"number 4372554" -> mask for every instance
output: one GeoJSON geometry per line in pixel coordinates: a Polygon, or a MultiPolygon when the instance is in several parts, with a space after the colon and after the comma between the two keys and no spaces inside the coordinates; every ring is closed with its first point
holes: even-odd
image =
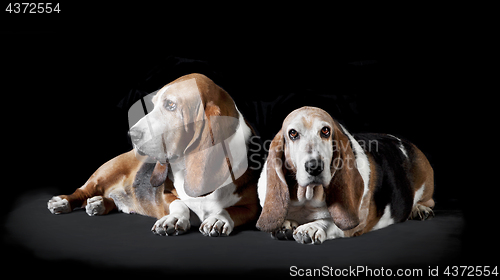
{"type": "Polygon", "coordinates": [[[55,12],[60,13],[60,8],[59,3],[9,3],[6,9],[4,10],[10,13],[27,13],[36,14],[47,13],[51,13],[55,12]]]}
{"type": "Polygon", "coordinates": [[[498,276],[498,267],[496,266],[447,266],[444,272],[444,275],[449,276],[489,276],[491,275],[498,276]]]}

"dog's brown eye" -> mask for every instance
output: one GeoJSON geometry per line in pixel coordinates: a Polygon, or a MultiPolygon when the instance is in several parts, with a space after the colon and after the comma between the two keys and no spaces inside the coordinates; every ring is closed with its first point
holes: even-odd
{"type": "Polygon", "coordinates": [[[330,135],[330,128],[325,126],[325,128],[324,126],[321,130],[321,136],[325,138],[328,138],[330,135]]]}
{"type": "Polygon", "coordinates": [[[291,140],[297,140],[299,138],[299,134],[296,130],[292,129],[289,132],[289,136],[291,140]]]}
{"type": "Polygon", "coordinates": [[[176,103],[171,100],[167,99],[165,102],[165,108],[170,111],[172,111],[176,109],[176,103]]]}

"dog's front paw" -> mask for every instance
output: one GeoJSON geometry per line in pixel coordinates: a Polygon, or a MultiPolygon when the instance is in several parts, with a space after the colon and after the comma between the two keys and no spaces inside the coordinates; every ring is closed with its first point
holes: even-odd
{"type": "Polygon", "coordinates": [[[71,212],[71,208],[69,203],[67,199],[63,199],[59,196],[54,196],[48,201],[47,206],[49,211],[53,214],[58,214],[67,213],[71,212]]]}
{"type": "Polygon", "coordinates": [[[154,233],[158,235],[167,236],[180,235],[186,233],[190,229],[190,225],[189,218],[183,217],[179,215],[171,214],[172,215],[167,215],[157,220],[153,226],[151,230],[154,233]]]}
{"type": "Polygon", "coordinates": [[[302,244],[320,244],[325,241],[327,236],[325,230],[321,226],[314,222],[311,222],[298,227],[293,234],[293,238],[298,242],[302,244]]]}
{"type": "Polygon", "coordinates": [[[296,221],[292,220],[285,220],[282,225],[279,229],[271,233],[271,236],[276,239],[281,240],[294,240],[293,236],[293,232],[296,230],[299,225],[296,221]]]}
{"type": "Polygon", "coordinates": [[[225,217],[221,215],[216,215],[206,218],[200,226],[199,230],[203,235],[208,236],[214,237],[223,236],[228,236],[232,231],[234,222],[229,218],[225,217]]]}

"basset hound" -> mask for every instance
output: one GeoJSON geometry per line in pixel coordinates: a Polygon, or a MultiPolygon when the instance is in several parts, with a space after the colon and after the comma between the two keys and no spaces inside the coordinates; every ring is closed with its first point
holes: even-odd
{"type": "Polygon", "coordinates": [[[325,111],[314,107],[303,107],[290,113],[285,119],[281,129],[270,144],[269,153],[258,183],[258,195],[263,209],[256,226],[262,231],[271,232],[274,238],[293,240],[305,244],[320,244],[326,240],[341,237],[355,236],[409,219],[426,219],[434,215],[432,209],[435,203],[432,197],[434,189],[433,169],[424,154],[412,143],[388,134],[351,134],[325,111]]]}
{"type": "Polygon", "coordinates": [[[229,94],[204,75],[198,74],[190,74],[177,79],[158,90],[152,99],[152,110],[135,124],[129,132],[135,149],[116,157],[105,163],[90,177],[86,183],[72,194],[55,196],[48,201],[48,209],[54,214],[67,213],[78,207],[84,208],[89,216],[104,215],[115,209],[125,213],[135,213],[158,218],[152,229],[155,234],[168,236],[182,234],[190,229],[190,211],[194,212],[201,222],[199,231],[206,236],[227,236],[238,226],[256,221],[259,210],[257,192],[258,171],[254,168],[249,168],[248,143],[254,132],[237,108],[229,94]]]}

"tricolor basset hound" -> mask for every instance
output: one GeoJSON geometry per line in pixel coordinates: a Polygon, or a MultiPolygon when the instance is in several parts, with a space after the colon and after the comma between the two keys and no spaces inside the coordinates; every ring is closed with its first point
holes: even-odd
{"type": "Polygon", "coordinates": [[[255,133],[238,110],[229,94],[204,75],[191,73],[168,84],[158,91],[151,100],[155,107],[128,131],[135,148],[103,164],[82,187],[78,188],[73,194],[56,196],[48,201],[48,209],[55,214],[67,213],[78,207],[84,207],[89,216],[104,215],[116,209],[125,213],[135,213],[158,218],[152,229],[156,235],[178,235],[190,230],[190,211],[194,212],[202,222],[199,231],[207,236],[227,236],[233,231],[234,227],[256,221],[259,210],[257,192],[258,171],[249,167],[247,148],[250,137],[255,133]]]}
{"type": "Polygon", "coordinates": [[[294,240],[304,244],[320,244],[326,240],[341,237],[355,236],[412,218],[423,220],[433,216],[434,201],[432,197],[434,188],[433,170],[423,153],[412,143],[387,134],[351,134],[325,111],[314,107],[302,107],[289,114],[284,121],[282,127],[271,143],[267,160],[258,183],[258,194],[263,209],[256,226],[263,231],[270,232],[274,238],[294,240]]]}

